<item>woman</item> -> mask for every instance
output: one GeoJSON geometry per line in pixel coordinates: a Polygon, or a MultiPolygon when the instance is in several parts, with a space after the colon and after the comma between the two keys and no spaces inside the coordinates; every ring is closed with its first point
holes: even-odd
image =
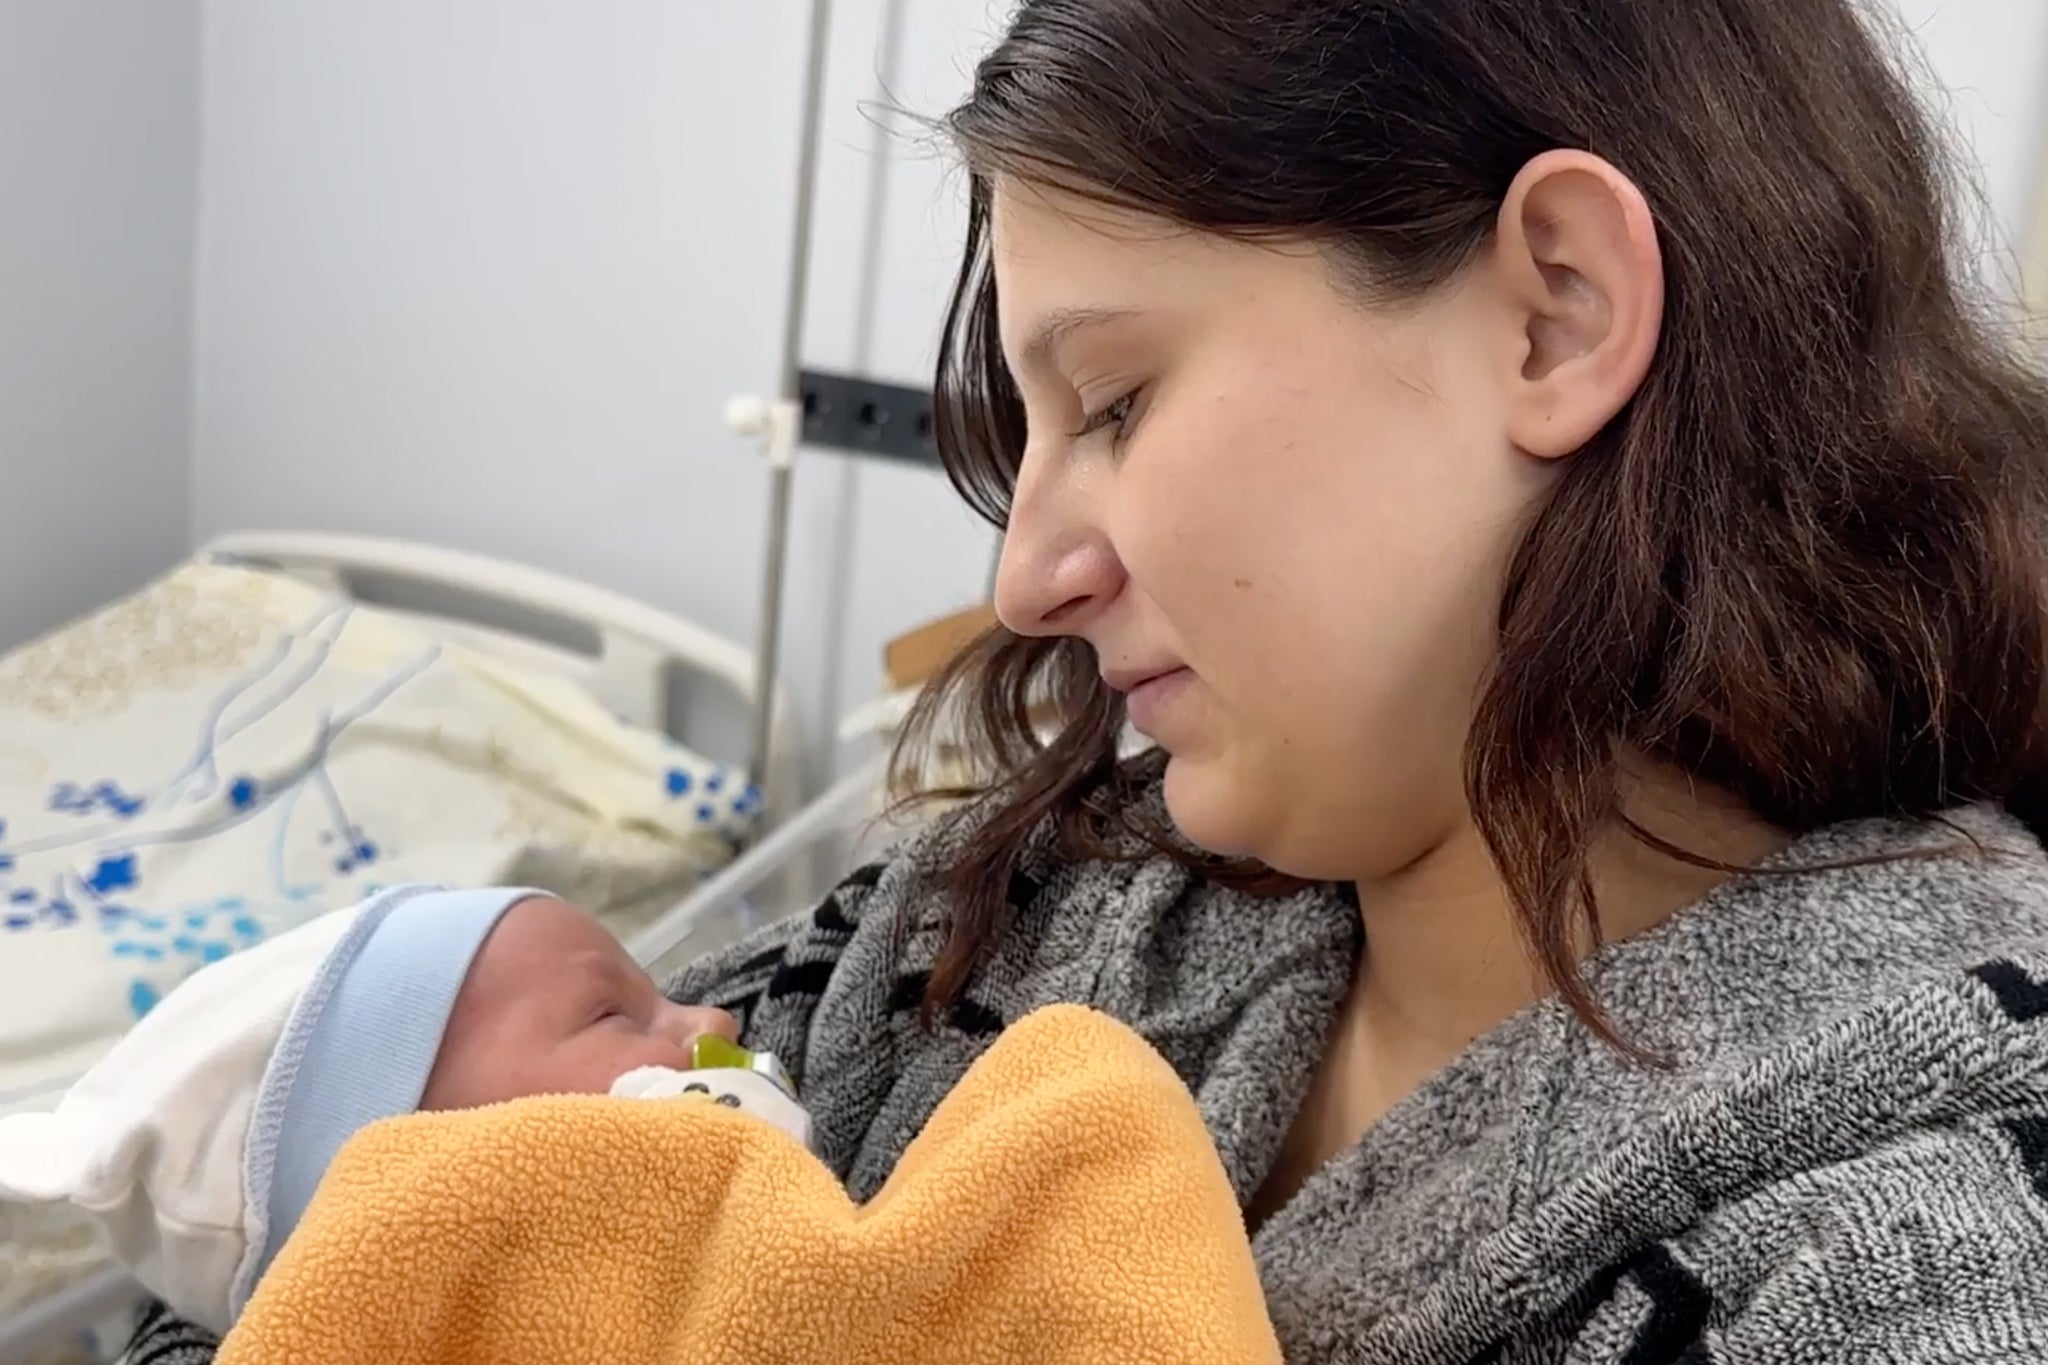
{"type": "MultiPolygon", "coordinates": [[[[797,1071],[827,1160],[865,1197],[989,1037],[1040,1003],[1084,1001],[1131,1021],[1186,1077],[1243,1201],[1280,1338],[1296,1361],[1919,1361],[2048,1359],[2048,859],[2027,823],[2043,817],[2048,395],[1968,314],[1949,276],[1934,147],[1904,86],[1844,0],[1235,0],[1027,0],[950,123],[973,175],[970,232],[939,375],[944,445],[955,482],[1007,534],[996,602],[1005,626],[950,672],[993,776],[963,817],[844,885],[813,914],[683,974],[677,998],[726,1006],[797,1071]],[[1113,752],[1126,718],[1158,752],[1120,767],[1113,752]],[[1041,745],[1026,713],[1044,705],[1058,725],[1041,745]]],[[[171,1362],[180,1329],[158,1323],[133,1358],[171,1362]]]]}

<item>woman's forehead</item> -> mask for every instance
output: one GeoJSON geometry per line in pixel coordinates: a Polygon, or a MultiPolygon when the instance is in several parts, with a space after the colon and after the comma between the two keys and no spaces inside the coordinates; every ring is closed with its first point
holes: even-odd
{"type": "Polygon", "coordinates": [[[1251,298],[1280,275],[1298,272],[1317,255],[1308,244],[1251,243],[1199,230],[1053,188],[1009,179],[998,181],[991,205],[991,262],[995,273],[998,318],[1005,354],[1020,368],[1041,361],[1069,336],[1165,309],[1188,313],[1211,299],[1251,298]]]}

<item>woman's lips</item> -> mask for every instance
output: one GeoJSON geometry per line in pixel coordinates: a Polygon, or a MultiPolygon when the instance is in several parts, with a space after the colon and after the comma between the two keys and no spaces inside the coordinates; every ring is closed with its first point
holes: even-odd
{"type": "Polygon", "coordinates": [[[1176,703],[1194,681],[1194,674],[1184,666],[1146,678],[1129,689],[1126,699],[1128,719],[1135,730],[1156,740],[1161,738],[1156,729],[1163,723],[1167,722],[1176,703]]]}

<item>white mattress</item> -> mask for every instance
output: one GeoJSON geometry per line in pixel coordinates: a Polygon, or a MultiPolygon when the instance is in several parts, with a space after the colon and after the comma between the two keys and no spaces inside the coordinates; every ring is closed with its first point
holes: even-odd
{"type": "MultiPolygon", "coordinates": [[[[47,1106],[149,1006],[197,967],[383,887],[409,881],[537,885],[589,906],[623,935],[730,857],[759,803],[742,776],[608,714],[571,682],[524,672],[424,633],[411,623],[277,574],[199,562],[59,633],[0,659],[0,1110],[47,1106]]],[[[0,1318],[99,1262],[90,1229],[49,1211],[0,1208],[0,1318]]]]}

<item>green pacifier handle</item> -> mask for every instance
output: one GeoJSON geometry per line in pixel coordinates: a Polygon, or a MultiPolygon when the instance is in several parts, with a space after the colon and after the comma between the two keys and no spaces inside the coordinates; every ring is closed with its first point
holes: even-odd
{"type": "Polygon", "coordinates": [[[692,1045],[692,1064],[694,1069],[741,1069],[763,1075],[786,1092],[794,1096],[794,1090],[786,1074],[773,1054],[753,1052],[721,1037],[708,1033],[697,1036],[692,1045]]]}
{"type": "Polygon", "coordinates": [[[698,1035],[694,1041],[692,1061],[693,1069],[753,1069],[755,1054],[737,1044],[717,1035],[706,1033],[698,1035]]]}

